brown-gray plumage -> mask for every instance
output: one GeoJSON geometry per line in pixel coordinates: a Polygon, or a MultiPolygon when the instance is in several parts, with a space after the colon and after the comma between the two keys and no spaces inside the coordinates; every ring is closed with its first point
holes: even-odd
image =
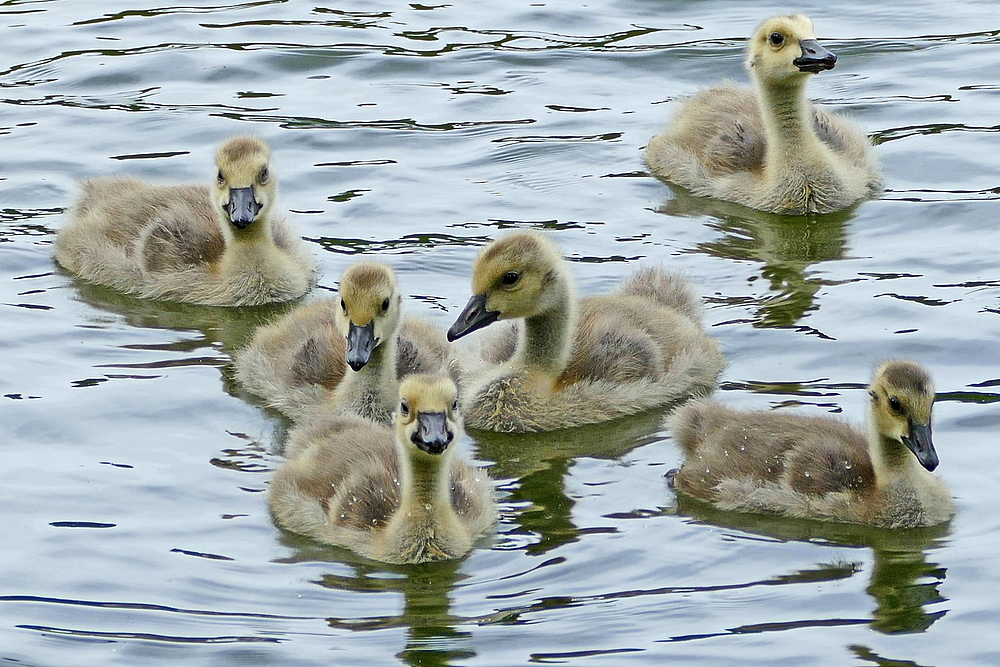
{"type": "Polygon", "coordinates": [[[752,91],[727,85],[702,91],[686,101],[670,125],[647,144],[646,161],[656,176],[688,189],[694,194],[736,202],[755,209],[788,214],[824,213],[840,210],[881,193],[882,179],[866,135],[850,121],[815,108],[805,97],[806,84],[813,73],[833,67],[837,58],[816,42],[811,21],[802,15],[772,17],[760,24],[749,41],[746,65],[756,87],[752,91]]]}
{"type": "Polygon", "coordinates": [[[389,424],[395,407],[399,380],[408,374],[437,372],[442,370],[447,353],[447,343],[442,332],[427,322],[401,316],[401,297],[394,272],[386,265],[364,262],[350,267],[342,277],[339,296],[303,305],[274,323],[258,329],[249,345],[235,355],[236,378],[245,387],[266,400],[268,404],[294,419],[301,419],[318,411],[327,412],[331,409],[389,424]],[[370,336],[371,346],[366,359],[355,358],[356,371],[349,364],[351,330],[356,334],[354,344],[361,344],[361,335],[370,336]]]}
{"type": "Polygon", "coordinates": [[[313,284],[314,266],[301,240],[274,211],[276,187],[270,163],[270,150],[262,140],[249,137],[232,137],[221,145],[216,155],[217,175],[212,186],[157,186],[130,177],[93,179],[82,184],[82,193],[71,210],[69,223],[56,235],[55,257],[62,266],[83,278],[142,297],[209,305],[237,306],[286,301],[302,296],[313,284]]]}
{"type": "Polygon", "coordinates": [[[497,320],[519,319],[516,342],[510,329],[502,328],[497,339],[486,343],[479,354],[456,355],[451,368],[463,389],[466,422],[470,427],[501,432],[539,432],[605,421],[712,390],[724,363],[718,344],[702,332],[698,302],[686,280],[657,268],[641,269],[612,294],[576,300],[563,257],[549,240],[537,233],[519,232],[504,237],[485,247],[475,262],[472,282],[474,296],[449,332],[451,341],[497,320]]]}
{"type": "Polygon", "coordinates": [[[287,449],[290,459],[278,469],[270,486],[270,507],[279,526],[331,544],[343,546],[375,560],[394,563],[413,563],[459,557],[468,552],[477,539],[487,534],[497,519],[492,485],[484,469],[473,468],[454,457],[454,441],[462,434],[461,418],[457,411],[457,390],[453,382],[441,376],[413,375],[401,382],[394,429],[354,417],[325,417],[290,431],[287,449]]]}
{"type": "Polygon", "coordinates": [[[938,461],[931,439],[931,413],[935,390],[925,368],[913,362],[894,360],[879,366],[869,388],[870,400],[868,436],[837,419],[796,416],[773,412],[736,412],[710,400],[694,401],[678,409],[671,419],[674,438],[685,453],[685,464],[672,477],[677,490],[708,501],[722,509],[749,512],[759,512],[896,528],[936,525],[953,517],[954,504],[944,483],[931,473],[938,461]]]}

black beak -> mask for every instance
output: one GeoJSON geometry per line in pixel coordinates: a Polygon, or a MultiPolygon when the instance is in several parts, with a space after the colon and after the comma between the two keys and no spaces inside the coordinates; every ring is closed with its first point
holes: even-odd
{"type": "Polygon", "coordinates": [[[453,438],[453,434],[448,430],[446,414],[442,412],[422,412],[418,414],[418,428],[411,436],[411,440],[418,448],[427,453],[437,455],[445,451],[453,438]]]}
{"type": "Polygon", "coordinates": [[[488,311],[486,307],[487,297],[485,293],[472,297],[456,321],[446,334],[449,341],[453,341],[469,333],[487,326],[498,320],[499,312],[495,311],[488,311]]]}
{"type": "Polygon", "coordinates": [[[262,207],[256,200],[253,186],[243,188],[229,188],[230,197],[229,202],[225,207],[232,223],[237,229],[245,229],[255,220],[262,207]]]}
{"type": "Polygon", "coordinates": [[[351,368],[356,372],[365,366],[370,360],[377,342],[374,333],[374,319],[364,326],[358,326],[350,322],[347,340],[347,350],[346,359],[351,368]]]}
{"type": "Polygon", "coordinates": [[[800,40],[801,56],[793,60],[793,64],[801,71],[805,72],[816,73],[826,70],[833,69],[836,63],[837,59],[836,55],[824,48],[814,39],[800,40]]]}
{"type": "Polygon", "coordinates": [[[931,424],[917,424],[909,419],[909,437],[903,436],[902,441],[913,453],[922,466],[929,471],[933,471],[939,464],[939,460],[933,445],[931,434],[931,424]]]}

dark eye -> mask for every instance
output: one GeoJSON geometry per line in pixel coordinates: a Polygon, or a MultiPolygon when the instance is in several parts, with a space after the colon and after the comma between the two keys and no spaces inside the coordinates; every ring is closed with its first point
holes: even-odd
{"type": "Polygon", "coordinates": [[[772,45],[777,46],[781,46],[784,42],[784,36],[778,32],[774,32],[769,35],[769,41],[772,45]]]}
{"type": "Polygon", "coordinates": [[[453,401],[452,407],[452,411],[455,412],[459,411],[458,410],[458,400],[456,399],[457,400],[453,401]]]}
{"type": "Polygon", "coordinates": [[[221,169],[217,172],[217,179],[220,185],[224,184],[225,180],[225,177],[221,169]]]}
{"type": "Polygon", "coordinates": [[[890,397],[888,401],[889,406],[892,411],[897,414],[902,414],[902,407],[901,403],[897,397],[890,397]]]}
{"type": "Polygon", "coordinates": [[[258,179],[261,184],[266,184],[269,179],[269,168],[265,165],[261,170],[258,179]]]}
{"type": "Polygon", "coordinates": [[[507,287],[515,285],[518,281],[520,277],[520,273],[516,271],[510,271],[502,275],[500,281],[501,285],[507,287]]]}
{"type": "Polygon", "coordinates": [[[347,314],[347,308],[346,301],[343,299],[340,300],[340,305],[343,312],[347,314]]]}
{"type": "Polygon", "coordinates": [[[400,404],[400,411],[401,415],[406,416],[409,414],[409,409],[408,405],[406,401],[402,401],[400,404]]]}
{"type": "Polygon", "coordinates": [[[382,303],[381,308],[383,312],[387,312],[389,308],[390,304],[390,300],[389,298],[385,298],[382,303]]]}

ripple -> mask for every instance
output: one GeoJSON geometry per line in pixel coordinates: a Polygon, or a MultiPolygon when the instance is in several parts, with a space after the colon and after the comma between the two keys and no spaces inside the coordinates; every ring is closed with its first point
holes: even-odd
{"type": "Polygon", "coordinates": [[[146,611],[163,612],[199,616],[213,616],[254,619],[299,620],[307,620],[312,617],[279,615],[255,612],[230,612],[199,609],[183,608],[147,603],[98,601],[28,595],[2,595],[0,599],[0,603],[6,602],[25,603],[23,602],[61,605],[132,611],[146,611]]]}
{"type": "Polygon", "coordinates": [[[199,637],[130,632],[113,632],[63,628],[48,626],[20,624],[13,626],[20,629],[32,630],[47,634],[68,635],[85,638],[100,639],[136,639],[145,641],[190,644],[269,643],[278,643],[286,640],[280,638],[253,636],[219,636],[199,637]]]}
{"type": "Polygon", "coordinates": [[[215,115],[236,120],[258,123],[277,123],[280,127],[290,129],[369,129],[392,130],[412,130],[432,132],[445,132],[501,126],[533,124],[537,121],[533,119],[490,120],[484,121],[461,121],[433,124],[421,123],[411,118],[363,121],[339,121],[314,117],[266,115],[257,113],[243,113],[227,111],[215,115]]]}
{"type": "Polygon", "coordinates": [[[462,237],[443,234],[410,234],[399,238],[380,241],[360,239],[322,237],[306,239],[319,245],[325,250],[336,253],[350,255],[374,252],[408,253],[416,249],[447,246],[472,246],[483,245],[492,239],[488,237],[462,237]]]}
{"type": "Polygon", "coordinates": [[[1000,125],[986,126],[979,126],[960,123],[930,123],[892,128],[876,132],[870,135],[873,143],[877,145],[914,136],[935,135],[950,132],[973,132],[992,133],[1000,131],[1000,125]]]}
{"type": "Polygon", "coordinates": [[[136,10],[127,10],[111,14],[106,14],[98,18],[75,22],[69,25],[77,26],[98,24],[132,18],[155,18],[172,14],[199,14],[223,12],[283,3],[287,0],[255,0],[250,2],[202,7],[190,6],[183,6],[136,10]]]}

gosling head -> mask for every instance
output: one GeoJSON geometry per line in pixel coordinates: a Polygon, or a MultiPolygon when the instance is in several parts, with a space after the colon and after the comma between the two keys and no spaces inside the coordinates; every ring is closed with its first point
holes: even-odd
{"type": "Polygon", "coordinates": [[[939,460],[932,442],[931,421],[932,406],[935,396],[933,382],[929,374],[921,365],[911,361],[895,360],[882,364],[877,370],[869,389],[872,416],[874,425],[882,439],[901,443],[912,452],[922,466],[930,472],[937,467],[939,460]]]}
{"type": "Polygon", "coordinates": [[[563,259],[555,245],[542,235],[534,232],[517,232],[498,239],[483,249],[475,262],[472,281],[473,296],[448,332],[448,339],[452,341],[501,319],[522,318],[541,314],[556,306],[560,297],[556,288],[562,271],[563,259]]]}
{"type": "Polygon", "coordinates": [[[262,141],[253,137],[240,136],[228,139],[219,148],[216,155],[217,173],[212,191],[214,203],[222,221],[237,235],[259,227],[253,224],[268,215],[276,197],[276,187],[270,167],[271,149],[262,141]]]}
{"type": "Polygon", "coordinates": [[[808,75],[831,69],[835,66],[837,57],[819,44],[815,37],[812,21],[803,14],[771,17],[760,24],[749,41],[746,66],[753,77],[771,84],[788,83],[802,80],[808,75]]]}
{"type": "Polygon", "coordinates": [[[346,361],[354,371],[358,371],[369,362],[376,347],[396,335],[400,322],[401,298],[393,270],[385,265],[365,262],[352,265],[341,278],[336,320],[337,328],[346,339],[347,343],[346,361]]]}
{"type": "Polygon", "coordinates": [[[420,453],[435,456],[442,454],[462,431],[461,419],[458,413],[457,392],[455,384],[445,376],[416,374],[408,376],[402,381],[399,391],[400,400],[395,419],[398,441],[412,443],[420,453]]]}

